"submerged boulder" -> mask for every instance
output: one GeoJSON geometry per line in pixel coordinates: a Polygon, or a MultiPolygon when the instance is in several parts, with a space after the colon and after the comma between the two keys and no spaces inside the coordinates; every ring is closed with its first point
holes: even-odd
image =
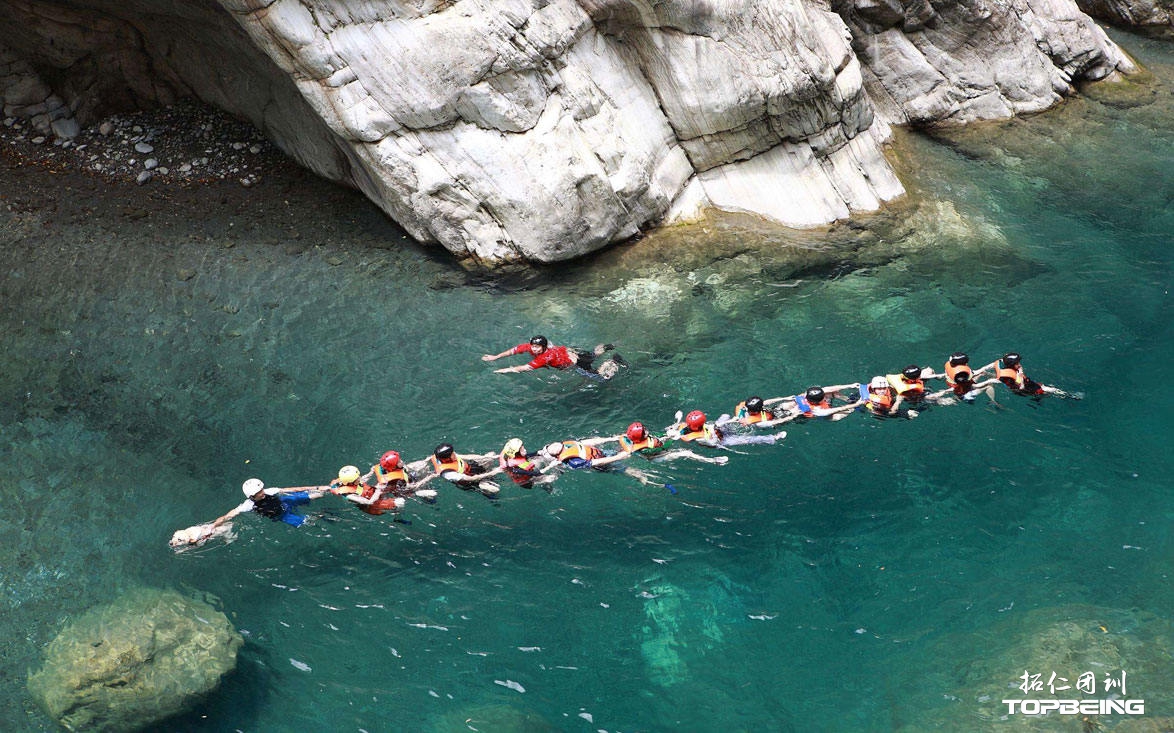
{"type": "Polygon", "coordinates": [[[29,692],[52,718],[68,730],[105,731],[133,731],[187,710],[200,698],[217,687],[223,675],[234,669],[242,638],[224,614],[203,601],[192,599],[170,590],[138,589],[125,595],[109,605],[89,611],[63,630],[48,646],[43,667],[28,677],[29,692]]]}

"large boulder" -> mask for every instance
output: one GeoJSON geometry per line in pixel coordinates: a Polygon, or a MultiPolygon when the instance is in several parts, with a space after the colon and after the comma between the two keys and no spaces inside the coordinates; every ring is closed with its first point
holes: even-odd
{"type": "Polygon", "coordinates": [[[237,652],[244,641],[225,615],[210,605],[169,590],[139,589],[126,594],[110,605],[91,610],[71,623],[47,648],[43,667],[28,677],[29,692],[53,719],[69,730],[102,731],[132,731],[190,709],[204,695],[218,687],[221,677],[235,668],[237,652]]]}
{"type": "Polygon", "coordinates": [[[21,0],[0,5],[0,84],[11,88],[13,112],[33,106],[65,135],[103,106],[162,103],[190,94],[253,121],[288,152],[319,174],[361,190],[417,239],[485,263],[515,260],[554,262],[585,254],[667,221],[692,221],[711,208],[755,214],[788,226],[809,227],[877,208],[904,192],[882,152],[892,123],[960,122],[1034,112],[1056,103],[1080,79],[1101,79],[1131,68],[1127,59],[1071,0],[669,0],[77,0],[21,0]]]}

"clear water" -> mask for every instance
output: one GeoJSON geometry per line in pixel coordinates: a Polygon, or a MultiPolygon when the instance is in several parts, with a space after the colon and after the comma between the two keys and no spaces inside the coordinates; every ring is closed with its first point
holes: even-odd
{"type": "Polygon", "coordinates": [[[248,638],[236,673],[192,714],[161,730],[830,730],[983,730],[1000,725],[998,699],[1025,670],[1052,672],[1032,642],[1064,619],[1105,635],[1120,664],[1151,718],[1172,715],[1170,650],[1171,494],[1171,233],[1174,229],[1174,58],[1169,47],[1127,36],[1121,40],[1155,75],[1126,94],[1081,99],[1046,115],[939,138],[903,135],[900,148],[913,196],[894,215],[825,236],[765,233],[741,222],[663,234],[557,273],[483,281],[416,247],[381,247],[395,232],[365,203],[312,182],[268,193],[256,211],[213,205],[165,219],[119,215],[120,202],[94,212],[10,207],[0,230],[5,364],[0,380],[1,719],[4,729],[51,729],[24,692],[25,672],[68,617],[138,584],[213,593],[248,638]],[[796,425],[784,445],[747,447],[725,467],[678,465],[659,471],[680,488],[676,496],[615,476],[567,474],[552,495],[504,486],[500,502],[446,490],[437,506],[413,505],[406,525],[368,517],[329,497],[311,507],[316,520],[299,530],[246,516],[237,542],[175,557],[165,545],[172,530],[216,517],[238,502],[240,482],[255,474],[274,486],[326,482],[345,462],[369,466],[386,447],[418,458],[446,439],[471,452],[493,451],[514,434],[534,445],[567,437],[620,432],[633,418],[664,426],[678,408],[723,412],[753,392],[769,396],[941,361],[959,347],[981,360],[1019,349],[1033,378],[1088,394],[1082,402],[1001,398],[1002,410],[980,405],[931,409],[915,421],[796,425]],[[580,346],[615,340],[633,368],[605,386],[558,374],[493,375],[478,358],[537,333],[580,346]]]}

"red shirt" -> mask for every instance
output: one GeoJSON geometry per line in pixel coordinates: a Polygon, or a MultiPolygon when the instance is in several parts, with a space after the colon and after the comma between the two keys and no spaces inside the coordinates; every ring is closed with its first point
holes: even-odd
{"type": "MultiPolygon", "coordinates": [[[[576,361],[570,354],[566,346],[550,346],[542,353],[537,355],[527,364],[532,370],[549,366],[560,369],[575,367],[576,361]]],[[[513,355],[520,354],[533,353],[529,343],[517,345],[512,351],[513,355]]]]}

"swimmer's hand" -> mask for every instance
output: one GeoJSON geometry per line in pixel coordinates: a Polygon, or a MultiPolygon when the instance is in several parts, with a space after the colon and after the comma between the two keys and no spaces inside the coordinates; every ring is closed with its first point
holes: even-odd
{"type": "Polygon", "coordinates": [[[711,462],[717,465],[725,465],[730,459],[726,456],[718,456],[713,458],[711,462]]]}
{"type": "Polygon", "coordinates": [[[439,493],[435,490],[427,489],[423,489],[415,492],[415,496],[425,499],[434,499],[439,493]]]}
{"type": "Polygon", "coordinates": [[[919,413],[918,411],[911,409],[907,411],[908,418],[911,419],[918,417],[919,413]]]}
{"type": "Polygon", "coordinates": [[[486,362],[493,361],[497,358],[496,355],[486,354],[481,357],[481,360],[486,362]]]}

